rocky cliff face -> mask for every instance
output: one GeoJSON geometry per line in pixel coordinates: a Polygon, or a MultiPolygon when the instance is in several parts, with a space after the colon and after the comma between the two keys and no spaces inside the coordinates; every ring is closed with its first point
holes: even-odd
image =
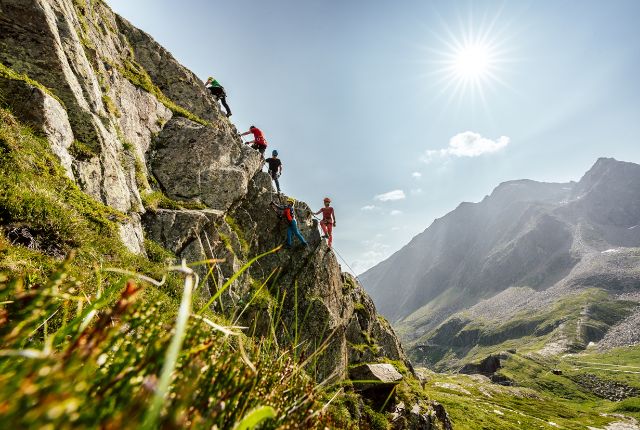
{"type": "MultiPolygon", "coordinates": [[[[16,115],[47,137],[69,178],[90,196],[125,215],[119,220],[121,240],[132,253],[145,254],[144,240],[150,239],[190,262],[222,257],[225,262],[215,266],[198,266],[208,298],[251,258],[283,243],[285,226],[268,206],[274,197],[269,175],[263,173],[259,153],[242,144],[234,128],[194,74],[182,66],[152,38],[112,12],[103,2],[94,0],[3,0],[0,4],[0,94],[16,115]]],[[[333,252],[322,242],[308,207],[300,201],[296,207],[302,232],[312,245],[306,250],[280,251],[258,260],[223,293],[215,303],[218,311],[248,326],[255,337],[275,328],[279,342],[301,344],[301,353],[314,357],[316,379],[345,378],[348,365],[379,360],[407,360],[390,325],[376,313],[373,303],[354,278],[342,272],[333,252]]]]}

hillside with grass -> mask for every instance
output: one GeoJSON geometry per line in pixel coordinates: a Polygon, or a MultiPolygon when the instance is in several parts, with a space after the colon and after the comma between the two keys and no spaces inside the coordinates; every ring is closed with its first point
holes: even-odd
{"type": "Polygon", "coordinates": [[[259,153],[243,144],[235,129],[196,76],[151,38],[97,0],[7,0],[0,4],[0,420],[1,428],[373,428],[451,428],[445,409],[426,396],[395,334],[354,277],[342,272],[334,254],[321,239],[314,218],[305,202],[296,202],[296,216],[310,248],[282,249],[287,226],[269,206],[275,197],[259,153]]]}

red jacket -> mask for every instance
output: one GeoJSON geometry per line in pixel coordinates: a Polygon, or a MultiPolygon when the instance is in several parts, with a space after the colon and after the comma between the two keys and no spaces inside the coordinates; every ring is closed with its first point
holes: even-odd
{"type": "Polygon", "coordinates": [[[286,206],[283,212],[283,214],[289,223],[291,223],[293,219],[293,212],[292,214],[293,208],[290,206],[286,206]]]}
{"type": "Polygon", "coordinates": [[[254,137],[255,143],[262,146],[267,146],[267,142],[262,131],[259,128],[255,127],[250,130],[253,133],[254,137]]]}

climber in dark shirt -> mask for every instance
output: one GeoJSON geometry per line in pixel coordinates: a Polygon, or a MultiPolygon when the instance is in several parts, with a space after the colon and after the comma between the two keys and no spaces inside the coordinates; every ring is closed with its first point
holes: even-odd
{"type": "Polygon", "coordinates": [[[282,192],[281,191],[279,183],[279,178],[282,172],[282,163],[278,156],[278,151],[273,149],[272,153],[272,157],[266,159],[265,161],[268,165],[268,172],[275,183],[276,187],[278,193],[282,192]]]}

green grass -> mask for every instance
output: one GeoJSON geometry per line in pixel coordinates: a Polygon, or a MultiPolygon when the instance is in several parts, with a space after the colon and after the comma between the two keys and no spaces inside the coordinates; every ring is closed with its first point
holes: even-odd
{"type": "Polygon", "coordinates": [[[235,255],[230,237],[221,232],[219,232],[219,237],[220,239],[223,243],[226,249],[233,255],[235,255]]]}
{"type": "MultiPolygon", "coordinates": [[[[429,373],[431,383],[427,393],[446,405],[449,413],[461,422],[467,422],[466,416],[474,406],[466,400],[472,397],[480,400],[474,413],[482,415],[482,411],[489,411],[487,419],[496,428],[508,428],[509,417],[524,414],[532,417],[531,423],[541,420],[554,422],[565,428],[584,428],[588,425],[598,427],[617,419],[602,414],[620,413],[638,418],[640,414],[634,408],[639,398],[629,398],[620,402],[609,401],[598,396],[575,381],[575,377],[587,373],[595,374],[604,381],[615,381],[638,387],[640,383],[638,374],[621,373],[617,370],[631,370],[627,366],[637,365],[640,357],[640,347],[629,347],[604,353],[574,354],[547,357],[536,354],[515,354],[502,362],[503,366],[498,373],[508,378],[515,383],[516,387],[503,387],[490,383],[482,377],[472,377],[464,375],[446,375],[429,373]],[[436,382],[453,383],[471,392],[471,396],[462,394],[461,390],[436,386],[436,382]],[[506,415],[491,414],[491,405],[499,407],[506,415]],[[603,370],[595,371],[588,362],[597,362],[603,370]],[[562,372],[558,375],[553,373],[554,368],[562,372]],[[514,412],[507,414],[507,410],[514,412]]],[[[472,420],[467,425],[472,428],[472,420]]]]}
{"type": "Polygon", "coordinates": [[[225,216],[225,221],[230,228],[236,235],[243,253],[246,257],[250,250],[250,246],[245,237],[244,231],[242,229],[234,219],[229,215],[225,216]]]}
{"type": "Polygon", "coordinates": [[[104,94],[102,97],[102,100],[106,110],[110,113],[118,118],[122,116],[122,114],[117,107],[113,101],[108,95],[104,94]]]}
{"type": "MultiPolygon", "coordinates": [[[[50,150],[48,142],[17,121],[9,111],[0,108],[0,270],[25,279],[28,286],[37,285],[47,279],[62,258],[71,253],[75,254],[74,264],[68,267],[69,275],[81,285],[83,291],[94,292],[102,281],[110,279],[110,275],[97,275],[96,268],[113,265],[155,276],[162,269],[162,265],[153,264],[141,256],[133,255],[123,246],[119,236],[117,222],[127,221],[125,215],[92,199],[67,178],[58,160],[50,150]],[[22,236],[9,242],[6,235],[18,228],[22,236]]],[[[170,284],[160,289],[170,291],[170,284]]]]}
{"type": "Polygon", "coordinates": [[[613,412],[621,413],[630,415],[634,415],[639,418],[640,414],[640,398],[635,397],[633,398],[629,398],[621,401],[612,408],[613,412]]]}
{"type": "Polygon", "coordinates": [[[103,293],[80,296],[73,282],[68,282],[66,266],[74,263],[70,261],[52,273],[51,278],[38,289],[26,289],[20,278],[0,282],[0,300],[4,303],[0,309],[0,332],[3,348],[0,352],[0,402],[3,406],[0,425],[24,428],[92,428],[102,426],[113,428],[140,428],[143,422],[151,428],[179,426],[183,428],[229,428],[247,418],[254,409],[270,405],[276,417],[265,422],[265,428],[322,428],[322,417],[311,418],[315,403],[314,384],[297,366],[287,349],[275,349],[274,342],[254,342],[240,334],[229,337],[203,319],[190,316],[190,311],[179,314],[189,317],[182,329],[172,330],[174,319],[180,320],[178,311],[150,301],[143,291],[153,286],[145,282],[135,283],[124,277],[119,282],[104,285],[103,293]],[[166,396],[158,397],[160,408],[152,409],[153,389],[161,386],[164,375],[169,376],[166,396]],[[169,345],[174,345],[174,356],[170,352],[169,345]],[[177,343],[176,333],[183,334],[177,343]]]}
{"type": "MultiPolygon", "coordinates": [[[[541,391],[520,387],[505,387],[490,383],[486,378],[463,375],[445,375],[424,371],[428,381],[425,386],[425,393],[444,405],[455,429],[479,429],[504,430],[517,428],[528,429],[546,429],[559,428],[549,423],[554,423],[561,428],[572,429],[585,429],[587,425],[600,428],[616,419],[609,417],[601,416],[599,407],[602,403],[594,398],[576,396],[572,399],[561,398],[559,391],[541,391]]],[[[541,383],[547,389],[554,386],[541,383]]],[[[558,385],[566,385],[559,382],[558,385]]]]}
{"type": "Polygon", "coordinates": [[[135,159],[134,164],[136,184],[140,192],[145,192],[151,188],[146,174],[145,173],[144,163],[141,157],[137,154],[135,154],[135,159]]]}
{"type": "MultiPolygon", "coordinates": [[[[175,210],[188,209],[194,209],[198,210],[207,208],[204,204],[198,202],[184,201],[179,201],[171,199],[159,190],[154,191],[146,191],[140,194],[146,210],[155,211],[158,209],[171,209],[175,210]]],[[[140,184],[138,184],[139,188],[140,184]]]]}
{"type": "Polygon", "coordinates": [[[581,353],[563,355],[557,365],[565,374],[570,375],[584,373],[589,373],[595,375],[600,378],[620,382],[635,388],[640,389],[640,373],[632,373],[635,372],[640,372],[640,346],[616,348],[605,352],[589,351],[581,353]]]}
{"type": "Polygon", "coordinates": [[[469,320],[459,317],[461,321],[456,327],[451,320],[412,344],[421,344],[427,342],[433,346],[427,349],[426,355],[418,350],[410,349],[410,354],[415,361],[428,363],[431,368],[438,370],[449,370],[458,368],[465,363],[482,359],[492,353],[514,348],[523,352],[534,352],[541,349],[550,341],[559,337],[567,339],[569,347],[574,352],[584,350],[590,340],[597,340],[612,325],[624,318],[637,305],[633,302],[617,300],[609,296],[607,292],[597,289],[590,289],[563,299],[548,309],[535,313],[528,311],[514,315],[507,322],[491,321],[480,318],[469,320]],[[579,320],[581,330],[577,330],[579,320]],[[448,331],[443,331],[444,326],[448,331]]]}
{"type": "Polygon", "coordinates": [[[69,153],[75,158],[81,160],[88,160],[98,155],[100,150],[82,142],[78,140],[74,140],[69,148],[69,153]]]}
{"type": "Polygon", "coordinates": [[[62,106],[66,108],[64,102],[55,94],[53,90],[43,85],[25,74],[21,74],[17,72],[5,65],[0,62],[0,77],[6,78],[11,80],[15,80],[22,81],[28,84],[38,88],[58,101],[62,106]]]}

